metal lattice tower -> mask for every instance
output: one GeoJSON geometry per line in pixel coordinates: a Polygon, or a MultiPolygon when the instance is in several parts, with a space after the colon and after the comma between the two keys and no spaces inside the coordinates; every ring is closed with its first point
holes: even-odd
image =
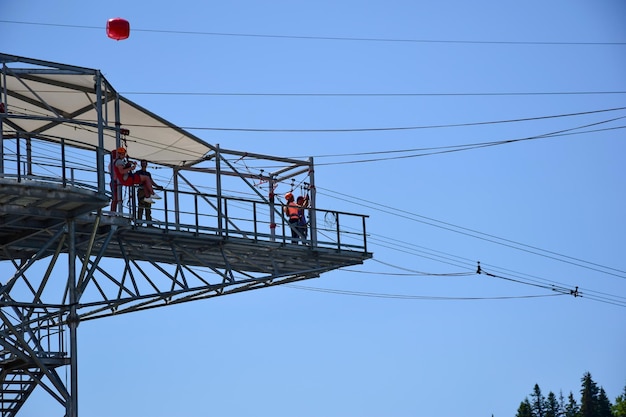
{"type": "Polygon", "coordinates": [[[0,416],[15,416],[34,390],[41,389],[57,400],[67,417],[78,417],[77,339],[79,322],[314,278],[334,269],[362,263],[373,255],[367,250],[365,216],[316,208],[313,159],[299,160],[228,150],[206,143],[117,94],[98,70],[0,54],[2,69],[0,81],[0,265],[0,416]],[[133,188],[110,188],[107,166],[111,163],[109,151],[124,143],[131,155],[148,159],[160,169],[171,170],[171,182],[162,193],[162,202],[153,207],[155,221],[141,221],[136,218],[136,200],[133,188]],[[273,195],[278,185],[287,183],[311,193],[309,236],[292,239],[289,224],[284,220],[279,200],[273,195]],[[70,374],[69,383],[60,376],[61,368],[70,374]]]}

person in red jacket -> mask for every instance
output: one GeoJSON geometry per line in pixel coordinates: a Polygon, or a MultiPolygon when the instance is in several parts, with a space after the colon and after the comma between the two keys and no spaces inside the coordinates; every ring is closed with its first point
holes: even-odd
{"type": "Polygon", "coordinates": [[[161,197],[156,195],[153,188],[154,184],[151,177],[133,172],[136,167],[136,162],[127,161],[126,157],[127,153],[125,148],[121,147],[117,149],[117,158],[114,164],[114,172],[116,181],[122,185],[129,186],[141,184],[143,186],[145,193],[144,201],[148,203],[154,203],[154,199],[160,199],[161,197]]]}

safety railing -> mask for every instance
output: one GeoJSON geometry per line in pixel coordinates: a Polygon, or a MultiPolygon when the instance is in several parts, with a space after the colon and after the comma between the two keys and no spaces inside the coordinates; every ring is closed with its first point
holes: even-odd
{"type": "Polygon", "coordinates": [[[2,142],[2,165],[3,169],[0,173],[0,177],[14,180],[19,183],[23,182],[34,181],[45,183],[58,184],[64,187],[75,187],[103,193],[107,191],[104,183],[99,184],[96,156],[96,150],[80,149],[74,144],[61,138],[58,143],[35,138],[14,138],[10,139],[4,138],[2,142]]]}
{"type": "Polygon", "coordinates": [[[295,244],[343,250],[367,251],[366,215],[323,209],[305,208],[306,219],[317,218],[317,222],[313,224],[309,221],[306,227],[307,235],[298,234],[294,238],[289,223],[282,214],[282,206],[258,200],[204,193],[164,190],[161,194],[163,198],[150,206],[152,220],[137,219],[137,201],[134,197],[129,213],[136,227],[159,227],[166,233],[170,231],[181,231],[193,233],[199,236],[205,234],[215,235],[225,238],[242,238],[254,241],[279,242],[283,244],[295,244]],[[274,223],[271,215],[274,210],[274,223]]]}
{"type": "MultiPolygon", "coordinates": [[[[125,197],[120,209],[113,209],[113,214],[129,217],[136,228],[142,225],[161,227],[164,232],[183,231],[198,235],[205,234],[219,235],[224,238],[240,238],[258,241],[276,242],[346,250],[367,251],[367,244],[365,223],[367,216],[339,211],[316,208],[306,209],[307,235],[299,234],[292,238],[292,230],[282,213],[282,206],[258,199],[241,198],[230,195],[168,189],[160,193],[163,198],[150,207],[154,220],[150,222],[137,220],[138,205],[135,189],[123,186],[125,197]],[[311,224],[311,219],[317,220],[311,224]]],[[[108,184],[104,188],[101,175],[96,168],[97,153],[95,149],[78,148],[72,143],[62,140],[54,142],[33,138],[5,139],[3,141],[3,169],[0,176],[22,182],[37,181],[41,183],[51,183],[68,187],[86,188],[111,197],[112,192],[108,184]]],[[[111,159],[107,153],[100,165],[105,170],[111,159]]],[[[110,178],[107,170],[105,177],[108,183],[110,178]]],[[[199,176],[211,174],[195,173],[199,176]]]]}
{"type": "Polygon", "coordinates": [[[4,313],[6,317],[15,321],[11,331],[4,323],[0,328],[0,337],[7,342],[7,346],[2,345],[0,349],[0,364],[5,363],[9,363],[18,358],[15,351],[6,347],[14,344],[10,341],[18,337],[24,340],[37,355],[41,360],[52,359],[58,359],[65,358],[67,354],[65,343],[64,328],[63,322],[59,316],[51,315],[49,311],[43,311],[35,312],[30,308],[12,308],[10,312],[6,310],[4,313]]]}

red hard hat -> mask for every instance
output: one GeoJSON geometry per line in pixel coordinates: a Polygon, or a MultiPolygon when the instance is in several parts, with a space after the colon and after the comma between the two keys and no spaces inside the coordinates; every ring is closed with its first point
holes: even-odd
{"type": "Polygon", "coordinates": [[[124,147],[120,147],[117,149],[117,153],[120,154],[126,154],[126,149],[124,147]]]}
{"type": "Polygon", "coordinates": [[[284,198],[289,201],[294,199],[292,198],[294,198],[292,193],[290,192],[289,192],[285,194],[284,198]]]}

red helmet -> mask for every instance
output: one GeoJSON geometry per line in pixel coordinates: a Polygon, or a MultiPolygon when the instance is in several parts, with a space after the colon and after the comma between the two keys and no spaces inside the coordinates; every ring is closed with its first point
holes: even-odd
{"type": "Polygon", "coordinates": [[[288,201],[290,201],[294,199],[293,193],[289,192],[285,194],[284,198],[288,201]]]}
{"type": "Polygon", "coordinates": [[[120,155],[120,154],[125,155],[126,153],[126,149],[123,147],[119,147],[117,150],[117,154],[120,155]]]}

